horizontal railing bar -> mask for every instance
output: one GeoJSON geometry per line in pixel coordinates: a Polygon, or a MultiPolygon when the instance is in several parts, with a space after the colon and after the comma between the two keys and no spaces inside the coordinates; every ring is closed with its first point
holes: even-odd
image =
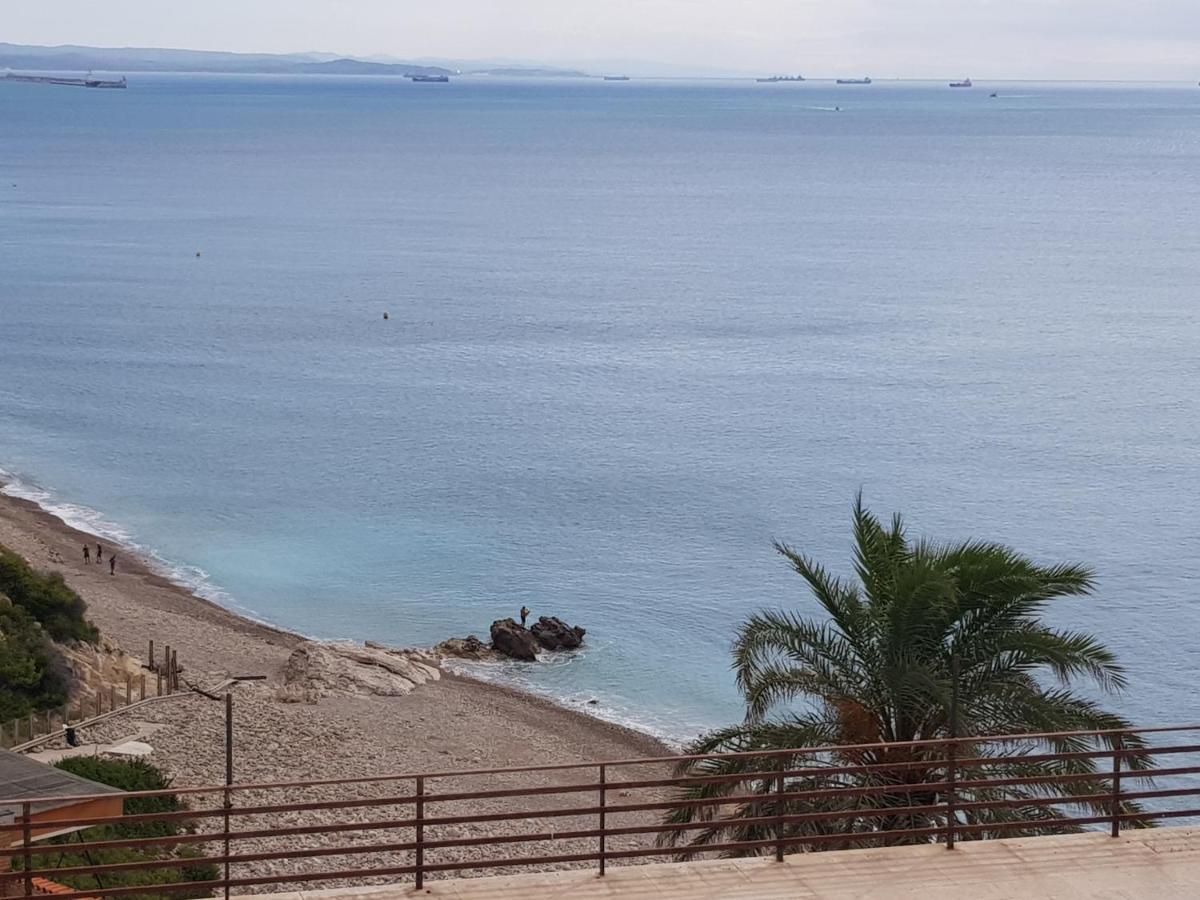
{"type": "MultiPolygon", "coordinates": [[[[35,820],[35,827],[39,829],[162,821],[220,817],[227,814],[231,816],[247,816],[299,811],[334,810],[382,806],[414,805],[416,796],[405,795],[400,797],[366,798],[341,801],[327,801],[247,807],[239,807],[176,811],[160,813],[147,813],[73,819],[35,820]]],[[[22,824],[0,826],[0,831],[23,830],[22,824]]],[[[107,798],[112,799],[117,795],[108,794],[107,798]]]]}
{"type": "MultiPolygon", "coordinates": [[[[179,869],[201,864],[241,863],[285,859],[395,852],[414,850],[417,846],[415,842],[410,842],[295,849],[203,857],[175,857],[123,863],[93,865],[33,870],[29,873],[30,877],[42,877],[53,878],[57,876],[70,875],[104,874],[110,872],[161,869],[179,869]]],[[[69,845],[61,845],[63,849],[74,852],[74,848],[69,845]]]]}
{"type": "MultiPolygon", "coordinates": [[[[691,855],[739,849],[765,849],[782,843],[787,846],[834,842],[869,843],[890,838],[936,837],[944,833],[945,825],[925,828],[794,836],[753,841],[720,843],[692,846],[661,847],[605,852],[606,859],[691,855]]],[[[289,883],[359,877],[381,877],[415,872],[416,866],[301,873],[253,878],[177,883],[151,886],[155,892],[245,886],[274,883],[289,883]]],[[[524,865],[595,861],[601,854],[593,852],[537,857],[461,861],[426,865],[426,872],[495,868],[524,865]]],[[[969,833],[1023,829],[1048,829],[1111,822],[1111,814],[1057,819],[965,824],[955,824],[956,832],[969,833]]],[[[413,844],[326,848],[294,854],[298,856],[331,856],[374,851],[384,852],[393,846],[412,850],[413,844]]],[[[86,897],[118,896],[147,891],[147,886],[83,890],[60,895],[61,900],[82,900],[86,897]]],[[[1117,818],[1137,821],[1195,815],[1197,810],[1123,813],[1117,818]]],[[[845,813],[840,817],[901,815],[916,809],[896,808],[845,813]]],[[[493,836],[495,843],[542,839],[536,835],[493,836]]],[[[182,866],[225,861],[224,857],[178,860],[182,866]]],[[[815,817],[831,818],[831,814],[817,813],[784,817],[785,822],[809,820],[815,817]]],[[[647,833],[660,830],[659,826],[654,828],[609,829],[607,833],[647,833]]],[[[228,858],[232,861],[277,857],[269,854],[247,854],[228,858]]],[[[557,834],[563,840],[594,836],[597,830],[590,832],[557,834]]],[[[712,822],[685,823],[691,829],[712,826],[712,822]]],[[[175,861],[155,860],[149,865],[160,868],[172,868],[162,863],[175,861]]],[[[445,846],[471,846],[462,842],[432,842],[445,846]]],[[[84,871],[114,871],[121,866],[92,868],[84,871]]],[[[14,895],[0,900],[28,900],[24,895],[14,895]]],[[[776,816],[759,817],[764,822],[779,821],[776,816]]],[[[744,820],[739,824],[751,824],[757,820],[744,820]]],[[[944,810],[944,806],[938,805],[930,809],[944,810]]],[[[61,875],[70,870],[55,870],[61,875]]]]}
{"type": "MultiPolygon", "coordinates": [[[[939,792],[949,787],[947,781],[909,784],[886,784],[861,787],[787,792],[788,801],[878,796],[919,792],[939,792]]],[[[373,822],[302,826],[286,829],[261,829],[230,833],[230,838],[270,837],[338,831],[361,831],[415,826],[418,820],[410,818],[373,822]]],[[[598,814],[600,807],[591,806],[463,816],[430,817],[423,821],[429,825],[444,825],[537,818],[555,818],[598,814]]],[[[1031,786],[1039,784],[1088,781],[1104,784],[1109,776],[1099,773],[1070,773],[1058,775],[1046,775],[956,782],[956,788],[963,791],[1008,786],[1031,786]]],[[[753,802],[754,794],[735,794],[692,800],[680,800],[607,806],[606,811],[611,814],[657,810],[686,806],[696,807],[753,802]]],[[[75,846],[74,850],[111,849],[121,846],[144,846],[151,841],[164,844],[204,843],[220,839],[220,834],[201,833],[195,834],[136,840],[86,842],[75,846]]],[[[49,820],[37,823],[42,828],[170,819],[194,817],[197,811],[190,811],[78,820],[49,820]]],[[[234,808],[232,814],[257,815],[294,810],[298,806],[325,809],[344,808],[336,802],[331,804],[290,804],[277,807],[234,808]]],[[[1200,767],[1183,767],[1174,769],[1122,772],[1122,778],[1150,778],[1170,774],[1194,774],[1200,772],[1200,767]]],[[[391,797],[367,801],[351,801],[351,806],[407,805],[391,797]]],[[[224,810],[206,810],[210,816],[220,815],[224,810]]],[[[1065,797],[1058,802],[1071,803],[1073,798],[1065,797]]]]}
{"type": "MultiPolygon", "coordinates": [[[[281,858],[350,855],[375,852],[398,852],[416,849],[414,842],[348,845],[302,851],[266,852],[169,860],[153,860],[135,863],[34,870],[30,876],[46,876],[94,873],[140,869],[177,868],[206,863],[266,861],[281,858]]],[[[584,839],[604,834],[630,836],[674,830],[690,830],[712,827],[713,821],[580,830],[433,840],[424,842],[427,848],[469,847],[538,841],[584,839]]],[[[777,815],[729,820],[743,827],[752,824],[822,822],[944,813],[946,806],[940,803],[914,806],[855,809],[840,811],[777,815]]],[[[1028,806],[1077,805],[1109,798],[1107,792],[1090,795],[1020,798],[962,803],[957,808],[963,812],[1028,806]]],[[[1199,789],[1173,789],[1123,795],[1123,800],[1200,794],[1199,789]]],[[[748,804],[771,802],[776,799],[774,795],[764,795],[757,800],[747,797],[748,804]]],[[[1155,812],[1128,814],[1133,819],[1154,818],[1155,812]]],[[[75,853],[87,848],[73,845],[65,849],[75,853]]],[[[120,842],[127,846],[138,846],[138,841],[120,842]]],[[[1191,811],[1173,812],[1177,815],[1197,814],[1191,811]]],[[[979,827],[993,827],[1001,823],[990,823],[979,827]]],[[[787,801],[794,799],[792,795],[784,795],[787,801]]],[[[1068,820],[1052,820],[1055,825],[1068,820]]],[[[268,832],[262,836],[276,836],[268,832]]],[[[705,805],[716,805],[706,800],[705,805]]]]}
{"type": "MultiPolygon", "coordinates": [[[[680,755],[533,766],[527,766],[421,773],[404,773],[343,779],[273,782],[163,789],[125,793],[125,798],[178,795],[219,794],[229,791],[263,790],[388,782],[403,780],[470,777],[476,776],[592,769],[601,764],[611,768],[687,762],[734,756],[741,758],[807,756],[837,752],[860,752],[869,750],[929,747],[966,746],[983,743],[1007,743],[1081,737],[1132,736],[1178,732],[1200,731],[1200,724],[1123,728],[933,739],[751,751],[734,754],[716,752],[705,754],[680,755]]],[[[111,797],[111,794],[82,794],[72,796],[0,798],[0,803],[48,803],[73,802],[111,797]]],[[[1134,749],[1130,753],[1154,753],[1153,748],[1134,749]]]]}

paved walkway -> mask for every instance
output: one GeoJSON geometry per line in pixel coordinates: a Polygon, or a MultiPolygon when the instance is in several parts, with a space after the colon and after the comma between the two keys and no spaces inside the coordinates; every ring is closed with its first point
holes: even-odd
{"type": "Polygon", "coordinates": [[[50,765],[66,758],[80,756],[92,756],[106,753],[113,748],[130,741],[144,741],[168,726],[160,724],[138,721],[131,723],[136,731],[111,743],[87,743],[72,747],[31,752],[24,754],[29,758],[50,765]]]}
{"type": "Polygon", "coordinates": [[[1136,832],[1114,839],[1104,833],[961,843],[952,853],[939,845],[790,855],[782,865],[770,859],[720,860],[684,864],[611,867],[605,878],[581,871],[430,881],[419,895],[410,887],[389,887],[269,894],[270,900],[382,900],[423,897],[451,900],[688,900],[807,900],[811,898],[910,898],[914,900],[1026,900],[1037,898],[1127,900],[1193,900],[1200,897],[1200,829],[1165,828],[1136,832]]]}

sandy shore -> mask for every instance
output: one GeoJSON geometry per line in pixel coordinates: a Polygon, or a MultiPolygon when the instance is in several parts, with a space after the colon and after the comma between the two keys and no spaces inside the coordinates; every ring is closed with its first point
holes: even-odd
{"type": "MultiPolygon", "coordinates": [[[[245,783],[567,763],[662,756],[672,752],[658,740],[510,689],[444,673],[440,681],[429,683],[402,697],[326,697],[316,704],[280,702],[276,693],[282,665],[303,638],[247,619],[205,600],[160,575],[134,553],[118,547],[117,574],[110,577],[108,566],[84,565],[81,548],[86,541],[94,551],[97,538],[69,526],[32,502],[0,494],[0,542],[26,557],[37,569],[61,571],[69,584],[85,599],[91,617],[111,645],[144,660],[149,640],[173,646],[192,681],[212,684],[226,675],[267,675],[266,683],[238,685],[234,690],[236,779],[245,783]]],[[[142,709],[99,726],[89,740],[111,740],[150,724],[155,757],[182,787],[219,784],[224,776],[222,705],[195,695],[142,709]]],[[[524,775],[521,784],[535,786],[593,779],[594,772],[524,775]]],[[[542,809],[571,804],[571,796],[523,800],[524,808],[542,809]]],[[[256,871],[295,871],[301,860],[256,865],[256,871]]],[[[638,836],[615,842],[615,846],[648,846],[650,839],[638,836]]],[[[345,795],[345,789],[320,789],[314,795],[326,800],[345,795]]],[[[549,819],[539,824],[547,830],[564,829],[565,820],[549,819]]],[[[641,777],[664,768],[639,766],[641,777]]],[[[310,836],[305,845],[320,846],[323,836],[310,836]]],[[[536,819],[523,827],[540,831],[536,819]]],[[[548,845],[544,852],[570,852],[548,845]]],[[[347,818],[330,812],[329,821],[347,818]]],[[[454,858],[471,858],[446,850],[454,858]]]]}

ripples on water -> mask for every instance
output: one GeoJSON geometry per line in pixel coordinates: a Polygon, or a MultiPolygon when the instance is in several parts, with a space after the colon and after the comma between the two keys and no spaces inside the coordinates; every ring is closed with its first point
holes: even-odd
{"type": "Polygon", "coordinates": [[[1199,552],[1197,465],[1195,209],[1200,208],[1200,91],[1170,87],[1035,85],[950,91],[938,87],[652,83],[458,81],[433,89],[383,80],[141,77],[120,93],[0,86],[0,463],[90,527],[128,538],[213,596],[303,633],[414,645],[475,631],[525,605],[587,626],[590,650],[557,665],[492,674],[676,738],[741,715],[727,664],[735,624],[759,605],[812,606],[769,548],[780,537],[845,570],[851,497],[861,487],[877,510],[903,509],[920,533],[998,538],[1046,559],[1085,560],[1099,571],[1100,595],[1056,607],[1054,621],[1096,632],[1121,652],[1132,686],[1117,705],[1141,723],[1193,719],[1196,616],[1190,565],[1199,552]]]}

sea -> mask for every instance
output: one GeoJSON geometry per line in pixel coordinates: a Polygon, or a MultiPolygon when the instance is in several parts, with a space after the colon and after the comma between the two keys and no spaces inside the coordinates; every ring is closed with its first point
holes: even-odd
{"type": "Polygon", "coordinates": [[[780,540],[849,575],[851,509],[857,492],[880,515],[903,511],[914,538],[999,540],[1042,561],[1083,561],[1097,572],[1096,595],[1054,603],[1049,620],[1107,641],[1128,669],[1129,688],[1105,702],[1144,725],[1198,721],[1200,506],[1200,90],[1193,84],[977,83],[970,91],[917,82],[759,84],[749,80],[456,79],[441,86],[385,78],[131,75],[125,92],[0,83],[0,478],[69,521],[138,547],[175,578],[236,611],[315,637],[416,646],[476,633],[525,606],[587,628],[585,649],[538,663],[476,666],[475,673],[679,742],[743,716],[729,657],[737,626],[756,609],[819,610],[772,546],[780,540]]]}

